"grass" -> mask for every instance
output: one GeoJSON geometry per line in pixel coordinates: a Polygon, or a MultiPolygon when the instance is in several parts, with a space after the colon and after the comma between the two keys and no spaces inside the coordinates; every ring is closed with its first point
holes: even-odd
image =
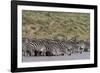
{"type": "Polygon", "coordinates": [[[40,11],[35,11],[27,10],[23,10],[22,13],[22,36],[24,37],[31,38],[35,38],[39,39],[44,38],[64,38],[71,39],[73,37],[78,36],[78,38],[82,40],[86,40],[89,39],[90,35],[90,14],[88,13],[80,13],[64,12],[56,12],[40,11]]]}

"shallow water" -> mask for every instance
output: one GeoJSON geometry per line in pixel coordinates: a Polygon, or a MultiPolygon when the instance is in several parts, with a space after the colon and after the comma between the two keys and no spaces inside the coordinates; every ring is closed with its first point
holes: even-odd
{"type": "Polygon", "coordinates": [[[65,60],[77,60],[86,59],[90,59],[90,52],[83,52],[82,54],[78,53],[73,54],[68,56],[67,54],[63,56],[39,56],[27,57],[23,56],[22,58],[22,62],[29,62],[42,61],[52,61],[65,60]]]}

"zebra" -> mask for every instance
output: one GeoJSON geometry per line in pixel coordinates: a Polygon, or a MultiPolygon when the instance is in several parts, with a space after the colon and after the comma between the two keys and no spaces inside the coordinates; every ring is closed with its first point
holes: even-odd
{"type": "Polygon", "coordinates": [[[33,56],[44,56],[45,54],[46,48],[43,44],[42,40],[36,39],[35,40],[31,40],[33,41],[29,43],[33,46],[33,52],[36,54],[33,56]]]}
{"type": "Polygon", "coordinates": [[[90,50],[90,43],[86,41],[80,41],[80,45],[79,43],[80,47],[80,48],[82,52],[89,52],[90,50]]]}
{"type": "Polygon", "coordinates": [[[65,52],[69,55],[71,55],[72,54],[74,50],[73,51],[73,46],[71,42],[69,41],[65,41],[66,42],[63,42],[64,47],[65,45],[65,52]]]}
{"type": "Polygon", "coordinates": [[[44,41],[43,39],[43,44],[45,45],[46,49],[46,56],[56,56],[60,55],[61,51],[59,45],[57,44],[58,43],[53,40],[49,39],[45,39],[44,41]]]}
{"type": "Polygon", "coordinates": [[[23,38],[22,41],[22,55],[25,56],[31,56],[32,54],[32,50],[30,44],[29,45],[30,40],[27,38],[23,38]]]}
{"type": "Polygon", "coordinates": [[[43,53],[41,53],[45,50],[45,46],[41,44],[39,40],[35,39],[30,39],[30,40],[26,38],[23,38],[22,43],[22,55],[25,56],[40,56],[45,54],[43,53]]]}
{"type": "Polygon", "coordinates": [[[82,40],[79,41],[74,44],[74,48],[77,48],[74,50],[78,51],[76,52],[82,54],[82,52],[90,51],[89,50],[90,47],[89,42],[82,40]]]}
{"type": "Polygon", "coordinates": [[[53,56],[54,55],[52,51],[53,47],[52,49],[52,44],[50,39],[44,39],[43,42],[44,46],[45,44],[46,50],[46,56],[53,56]]]}
{"type": "Polygon", "coordinates": [[[89,42],[85,41],[87,42],[82,41],[78,41],[66,40],[52,39],[38,39],[34,38],[34,39],[23,38],[22,41],[22,49],[23,47],[22,52],[23,56],[55,56],[66,55],[64,54],[70,55],[74,53],[81,53],[87,51],[89,51],[89,42]]]}
{"type": "Polygon", "coordinates": [[[66,53],[69,55],[70,55],[68,49],[64,40],[58,40],[56,41],[62,53],[63,56],[65,52],[66,53]]]}
{"type": "Polygon", "coordinates": [[[57,44],[59,43],[54,41],[52,42],[53,54],[57,56],[62,55],[62,48],[60,44],[57,44]]]}

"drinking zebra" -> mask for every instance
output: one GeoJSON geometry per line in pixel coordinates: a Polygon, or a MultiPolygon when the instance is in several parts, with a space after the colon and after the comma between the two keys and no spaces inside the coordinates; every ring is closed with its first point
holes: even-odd
{"type": "Polygon", "coordinates": [[[89,50],[90,47],[89,42],[85,41],[78,41],[66,40],[52,39],[33,39],[23,38],[22,41],[22,49],[23,47],[22,52],[23,56],[57,56],[66,55],[70,55],[76,53],[88,52],[90,49],[89,50]]]}

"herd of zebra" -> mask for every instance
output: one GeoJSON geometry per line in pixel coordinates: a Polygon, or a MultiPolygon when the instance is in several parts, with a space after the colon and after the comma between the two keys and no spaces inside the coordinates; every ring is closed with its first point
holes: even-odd
{"type": "Polygon", "coordinates": [[[60,56],[69,55],[73,54],[78,53],[82,54],[82,52],[89,52],[90,50],[90,43],[88,41],[84,41],[80,40],[81,41],[75,40],[66,40],[52,39],[34,39],[22,38],[22,55],[25,56],[60,56]]]}

